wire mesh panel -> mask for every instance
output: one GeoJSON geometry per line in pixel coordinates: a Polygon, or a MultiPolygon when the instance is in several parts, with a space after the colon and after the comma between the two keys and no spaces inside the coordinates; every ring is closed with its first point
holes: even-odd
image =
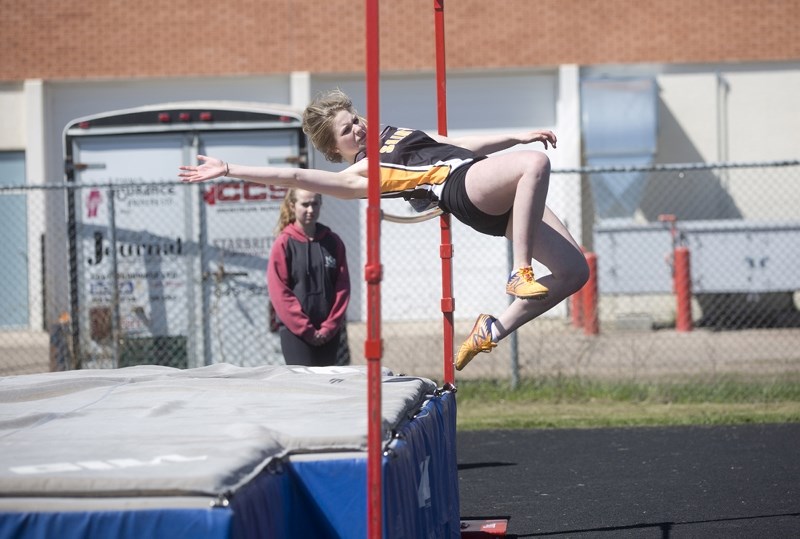
{"type": "MultiPolygon", "coordinates": [[[[606,380],[718,381],[723,377],[778,380],[800,374],[800,357],[790,343],[800,344],[800,272],[793,270],[800,261],[800,213],[800,166],[794,162],[780,163],[589,168],[554,172],[551,183],[555,185],[569,174],[580,174],[583,185],[583,228],[570,226],[572,233],[597,260],[597,299],[593,311],[598,320],[599,333],[586,330],[579,295],[519,329],[489,354],[481,354],[458,376],[462,378],[523,379],[564,376],[606,380]],[[684,331],[675,324],[681,312],[676,289],[676,248],[686,255],[690,273],[688,315],[692,331],[684,331]],[[595,205],[595,174],[602,174],[605,181],[642,182],[641,189],[603,190],[601,207],[595,205]],[[612,206],[620,209],[611,215],[599,210],[612,206]],[[614,202],[610,196],[635,198],[614,202]]],[[[404,273],[427,269],[416,287],[387,267],[384,285],[394,295],[393,312],[407,312],[406,321],[385,321],[386,362],[397,370],[440,376],[441,324],[431,322],[429,313],[438,308],[437,280],[430,257],[435,257],[435,224],[425,224],[432,230],[405,234],[404,273]]],[[[455,240],[456,347],[466,337],[480,311],[499,315],[508,249],[507,242],[456,229],[455,240]]],[[[387,225],[392,238],[385,250],[404,239],[387,225]]]]}
{"type": "MultiPolygon", "coordinates": [[[[597,218],[590,178],[598,169],[554,171],[552,183],[557,184],[562,174],[581,177],[584,199],[570,203],[583,209],[583,229],[567,224],[586,250],[597,257],[597,303],[584,304],[580,293],[506,338],[489,354],[480,354],[458,377],[508,380],[577,377],[591,380],[698,382],[723,385],[732,380],[796,381],[800,373],[800,315],[797,310],[800,279],[800,164],[794,162],[739,165],[693,165],[602,169],[606,179],[631,173],[647,181],[635,200],[617,206],[632,208],[629,215],[597,218]],[[681,309],[676,288],[677,261],[689,268],[688,330],[677,327],[681,309]],[[600,332],[587,331],[583,314],[595,312],[600,332]]],[[[80,183],[25,187],[12,178],[0,187],[0,204],[22,205],[24,213],[4,213],[0,242],[18,247],[6,251],[5,259],[23,261],[5,276],[8,283],[24,283],[2,288],[3,322],[0,332],[0,375],[61,369],[125,366],[147,362],[186,367],[221,362],[249,365],[281,362],[280,348],[269,328],[268,292],[264,277],[280,193],[236,182],[188,186],[173,181],[164,162],[152,169],[138,165],[128,180],[107,185],[109,173],[122,177],[134,167],[85,169],[80,183]],[[44,235],[27,233],[20,244],[19,220],[44,235]],[[16,299],[19,286],[26,288],[23,305],[16,299]],[[226,214],[230,219],[223,227],[217,219],[226,214]],[[74,227],[64,226],[73,211],[74,227]]],[[[384,364],[396,371],[439,378],[442,372],[441,283],[437,219],[414,224],[383,223],[385,319],[383,332],[384,364]]],[[[453,235],[456,348],[466,336],[480,311],[498,315],[510,300],[503,292],[510,248],[503,238],[488,238],[456,224],[453,235]]],[[[332,206],[321,219],[346,239],[350,260],[362,260],[362,225],[347,208],[332,206]]],[[[349,314],[348,333],[354,363],[363,362],[363,304],[353,300],[349,314]]],[[[352,296],[363,295],[362,269],[351,263],[352,296]]],[[[176,166],[185,159],[179,150],[160,145],[176,166]]],[[[84,145],[84,162],[91,164],[92,145],[84,145]]]]}
{"type": "Polygon", "coordinates": [[[74,363],[81,368],[96,368],[126,366],[143,363],[147,357],[161,364],[185,368],[189,366],[188,333],[193,324],[192,289],[193,260],[191,236],[187,236],[192,210],[188,190],[164,183],[164,164],[179,162],[182,156],[182,138],[171,135],[157,135],[143,139],[118,138],[85,139],[76,144],[74,158],[87,167],[76,176],[76,184],[88,187],[69,191],[69,236],[71,259],[71,315],[75,324],[74,363]],[[144,150],[152,159],[138,163],[144,150]]]}
{"type": "MultiPolygon", "coordinates": [[[[225,362],[243,366],[283,363],[279,339],[270,322],[271,313],[265,274],[270,251],[275,237],[275,228],[286,189],[234,181],[225,181],[202,186],[202,200],[199,204],[199,241],[201,253],[202,313],[198,315],[202,325],[204,364],[225,362]]],[[[203,152],[212,155],[223,155],[232,162],[249,162],[256,155],[263,164],[287,166],[286,156],[293,155],[299,142],[297,133],[275,132],[255,136],[251,133],[233,133],[207,134],[203,140],[203,152]]]]}

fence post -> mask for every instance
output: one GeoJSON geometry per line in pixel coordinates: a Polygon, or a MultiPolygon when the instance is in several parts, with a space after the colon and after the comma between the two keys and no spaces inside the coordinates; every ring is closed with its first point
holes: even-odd
{"type": "Polygon", "coordinates": [[[677,217],[673,214],[663,214],[658,217],[660,221],[668,224],[673,244],[672,269],[673,273],[673,291],[676,296],[676,320],[675,329],[679,332],[688,332],[693,330],[691,311],[691,286],[690,253],[688,247],[682,245],[683,239],[677,227],[677,217]]]}
{"type": "MultiPolygon", "coordinates": [[[[570,311],[572,327],[577,329],[583,327],[583,315],[584,287],[581,288],[570,297],[570,311]]],[[[586,250],[582,247],[581,249],[585,256],[586,250]]]]}
{"type": "Polygon", "coordinates": [[[687,332],[692,331],[693,327],[691,311],[691,283],[690,260],[690,252],[687,246],[676,246],[674,249],[674,286],[677,304],[676,315],[676,331],[681,332],[687,332]]]}
{"type": "MultiPolygon", "coordinates": [[[[509,344],[511,376],[510,381],[510,386],[512,390],[516,390],[519,386],[520,377],[519,364],[519,337],[517,331],[513,331],[508,337],[509,344]]],[[[506,243],[507,247],[507,271],[510,275],[514,270],[513,245],[509,239],[506,243]]],[[[512,296],[509,296],[509,304],[513,303],[516,299],[512,296]]]]}
{"type": "Polygon", "coordinates": [[[597,254],[588,251],[585,255],[589,270],[589,279],[580,292],[581,298],[583,317],[583,327],[585,335],[599,335],[598,299],[597,262],[597,254]]]}
{"type": "Polygon", "coordinates": [[[583,288],[580,290],[573,294],[570,298],[571,324],[575,328],[579,328],[583,327],[583,288]]]}

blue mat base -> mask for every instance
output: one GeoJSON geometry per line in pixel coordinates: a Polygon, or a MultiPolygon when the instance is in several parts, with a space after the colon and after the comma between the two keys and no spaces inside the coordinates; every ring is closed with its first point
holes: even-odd
{"type": "MultiPolygon", "coordinates": [[[[100,537],[131,538],[196,539],[295,538],[300,537],[361,539],[366,536],[367,516],[366,455],[362,453],[342,453],[325,458],[324,454],[285,459],[280,465],[271,466],[243,487],[225,504],[196,508],[148,508],[124,510],[55,510],[44,507],[30,511],[0,512],[0,539],[43,539],[47,538],[76,539],[100,537]]],[[[383,517],[384,537],[393,539],[429,537],[460,538],[460,527],[456,449],[456,405],[454,393],[445,392],[429,401],[418,415],[400,428],[383,461],[383,517]]]]}

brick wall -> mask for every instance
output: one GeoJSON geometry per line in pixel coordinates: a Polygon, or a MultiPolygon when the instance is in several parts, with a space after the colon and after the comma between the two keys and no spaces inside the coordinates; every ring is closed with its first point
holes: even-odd
{"type": "MultiPolygon", "coordinates": [[[[283,73],[291,71],[334,72],[362,72],[364,60],[364,0],[87,0],[1,0],[0,80],[155,77],[176,77],[202,75],[283,73]]],[[[632,0],[450,0],[446,1],[447,65],[452,69],[552,66],[561,64],[754,62],[800,60],[800,3],[796,0],[674,0],[667,2],[632,0]]],[[[382,0],[381,5],[381,68],[386,71],[434,69],[433,0],[382,0]]]]}

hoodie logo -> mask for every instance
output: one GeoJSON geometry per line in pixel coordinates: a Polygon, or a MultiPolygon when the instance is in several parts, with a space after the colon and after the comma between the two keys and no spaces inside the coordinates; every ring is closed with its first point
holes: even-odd
{"type": "Polygon", "coordinates": [[[325,255],[325,267],[328,268],[335,268],[336,266],[336,258],[330,255],[325,255]]]}

